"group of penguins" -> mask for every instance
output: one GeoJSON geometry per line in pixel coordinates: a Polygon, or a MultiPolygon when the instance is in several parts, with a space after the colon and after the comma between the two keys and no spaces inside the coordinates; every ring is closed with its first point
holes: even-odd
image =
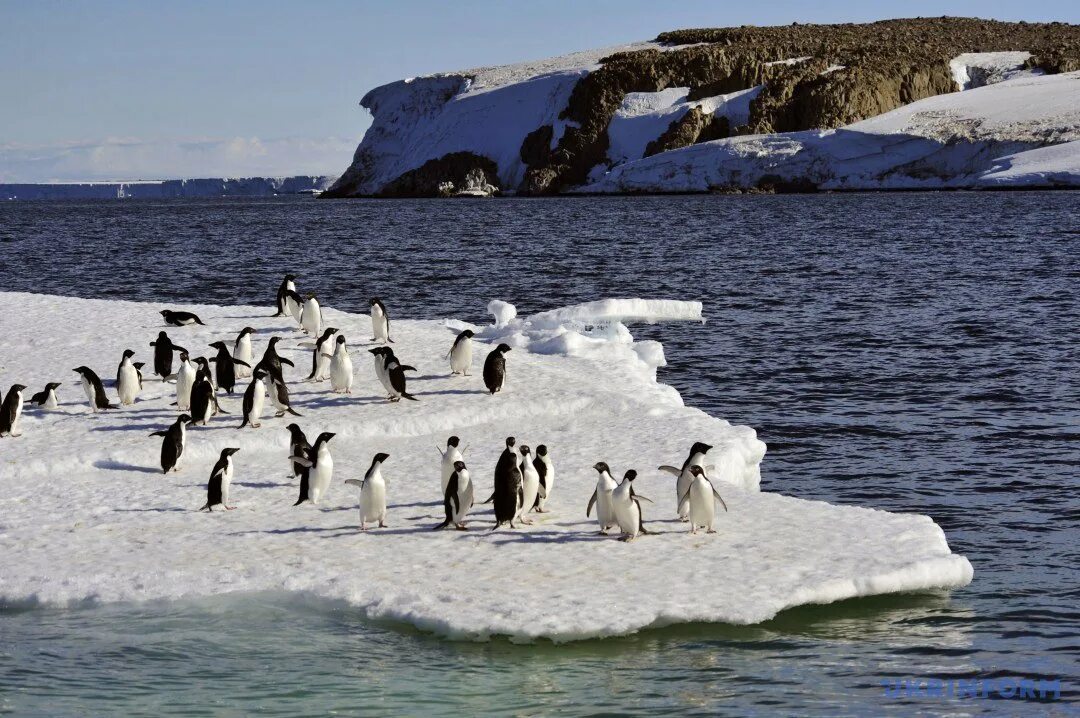
{"type": "MultiPolygon", "coordinates": [[[[163,438],[160,457],[163,474],[175,470],[186,445],[188,424],[205,426],[214,415],[227,413],[218,402],[217,389],[233,394],[238,379],[251,378],[243,396],[243,415],[239,428],[259,428],[267,394],[278,416],[301,415],[292,408],[282,366],[295,364],[277,353],[278,337],[271,337],[260,361],[252,365],[251,327],[243,328],[231,348],[219,340],[208,345],[217,351],[216,357],[191,359],[189,351],[171,340],[165,330],[149,345],[154,347],[154,374],[164,381],[175,380],[177,408],[181,413],[168,429],[150,434],[163,438]],[[173,373],[173,354],[179,353],[180,367],[173,373]]],[[[538,445],[535,457],[526,444],[515,449],[516,439],[510,436],[495,468],[494,489],[486,503],[494,504],[495,528],[532,523],[527,514],[533,511],[543,513],[554,485],[554,467],[546,446],[538,445]]],[[[322,310],[314,293],[303,299],[296,290],[294,274],[286,275],[277,293],[275,317],[292,315],[304,333],[316,338],[309,381],[329,380],[333,392],[351,394],[354,373],[345,338],[334,327],[322,327],[322,310]],[[337,334],[333,353],[324,347],[337,334]]],[[[651,501],[633,490],[636,471],[627,470],[621,483],[615,480],[606,462],[594,465],[599,477],[585,514],[590,517],[594,506],[601,535],[617,527],[627,542],[646,532],[641,503],[651,501]]],[[[696,442],[682,467],[662,466],[658,469],[676,476],[679,518],[691,524],[691,534],[703,527],[712,534],[717,505],[728,508],[705,473],[704,458],[711,446],[696,442]]],[[[319,502],[329,487],[334,470],[329,444],[335,433],[323,432],[311,444],[299,426],[292,422],[289,456],[293,474],[300,479],[300,495],[295,505],[319,502]]],[[[456,436],[451,436],[441,453],[444,521],[434,528],[466,529],[466,517],[474,505],[473,485],[456,436]]],[[[405,373],[416,368],[402,364],[387,343],[391,343],[389,315],[380,298],[370,299],[374,340],[385,345],[368,350],[374,357],[375,372],[390,402],[417,398],[408,392],[405,373]]],[[[359,487],[361,531],[371,522],[386,527],[386,484],[380,469],[388,454],[377,453],[363,479],[344,482],[359,487]]],[[[206,512],[220,505],[229,511],[229,489],[234,473],[233,457],[240,448],[223,448],[208,480],[206,512]]],[[[133,361],[134,351],[127,349],[117,369],[115,386],[121,405],[132,405],[143,386],[143,363],[133,361]]],[[[0,404],[0,436],[17,436],[26,387],[15,383],[0,404]]],[[[488,354],[482,375],[489,393],[499,393],[505,382],[507,344],[500,344],[488,354]]],[[[447,354],[453,375],[468,375],[472,362],[472,330],[459,332],[447,354]]],[[[92,411],[114,409],[97,374],[87,366],[76,367],[92,411]]],[[[160,311],[167,326],[206,325],[192,312],[164,310],[160,311]]],[[[43,410],[57,410],[56,381],[29,399],[43,410]]]]}

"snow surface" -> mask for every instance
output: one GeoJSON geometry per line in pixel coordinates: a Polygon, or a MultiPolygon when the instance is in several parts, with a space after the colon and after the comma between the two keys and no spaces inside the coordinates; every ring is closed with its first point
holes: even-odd
{"type": "Polygon", "coordinates": [[[148,379],[136,406],[92,415],[70,369],[82,363],[96,369],[115,398],[110,379],[125,347],[135,349],[135,360],[151,360],[149,342],[160,329],[159,305],[1,292],[0,335],[21,339],[5,343],[0,386],[21,382],[37,392],[48,380],[62,381],[59,412],[26,411],[22,437],[0,439],[0,603],[54,605],[193,597],[231,592],[288,591],[347,601],[373,618],[398,620],[451,637],[546,637],[559,641],[629,633],[643,628],[690,621],[758,623],[789,607],[873,594],[964,586],[973,576],[967,559],[951,553],[942,530],[927,517],[809,501],[757,490],[765,446],[747,426],[736,426],[684,405],[676,391],[654,381],[656,342],[634,342],[622,319],[701,319],[697,302],[603,301],[507,321],[505,328],[481,328],[472,377],[451,377],[444,356],[463,322],[395,320],[395,352],[420,370],[408,383],[418,402],[386,403],[367,357],[370,317],[324,307],[325,323],[338,327],[358,356],[353,396],[333,395],[326,384],[305,384],[311,344],[288,318],[272,318],[270,307],[185,305],[208,325],[166,329],[172,339],[194,351],[210,354],[209,341],[231,341],[242,326],[255,327],[254,354],[260,356],[270,336],[283,336],[279,351],[297,364],[285,370],[299,418],[264,415],[262,428],[239,430],[240,396],[221,397],[228,414],[190,432],[180,471],[163,477],[158,466],[160,440],[147,435],[172,423],[174,386],[148,379]],[[439,453],[449,434],[459,434],[481,501],[490,492],[492,471],[506,435],[550,448],[558,480],[546,513],[531,527],[490,532],[490,509],[476,510],[471,532],[429,530],[441,520],[439,453]],[[655,501],[644,509],[651,534],[628,544],[595,535],[595,522],[584,515],[599,459],[610,463],[618,476],[631,466],[639,471],[638,490],[655,501]],[[731,511],[718,517],[718,534],[692,536],[675,518],[674,480],[654,467],[681,463],[690,444],[699,440],[712,444],[713,476],[731,511]],[[298,488],[287,465],[288,422],[296,420],[311,438],[331,430],[335,473],[325,504],[293,507],[298,488]],[[357,493],[343,481],[361,476],[377,451],[391,455],[382,470],[388,484],[389,529],[358,532],[357,493]],[[196,512],[205,501],[205,482],[222,447],[239,446],[231,499],[236,511],[196,512]],[[518,335],[527,346],[509,353],[505,392],[489,397],[479,375],[489,333],[518,335]],[[588,347],[558,339],[574,331],[588,347]]]}
{"type": "Polygon", "coordinates": [[[994,52],[964,53],[951,60],[950,65],[954,79],[960,90],[967,90],[1021,77],[1032,77],[1044,74],[1040,69],[1027,69],[1023,66],[1031,56],[1031,52],[1021,51],[1009,51],[1007,52],[994,52]]]}
{"type": "Polygon", "coordinates": [[[980,184],[990,187],[1003,186],[1076,187],[1080,186],[1080,140],[1007,155],[994,160],[992,167],[979,177],[980,184]]]}
{"type": "MultiPolygon", "coordinates": [[[[719,187],[751,187],[762,181],[808,180],[823,189],[925,189],[986,186],[983,176],[998,171],[1005,156],[1080,139],[1080,73],[1023,77],[967,91],[936,96],[836,130],[733,137],[674,150],[618,166],[580,191],[590,192],[681,191],[700,192],[719,187]]],[[[1075,154],[1057,154],[1056,178],[1071,182],[1077,166],[1065,166],[1075,154]]],[[[1029,185],[1035,174],[998,174],[994,186],[1029,185]]]]}

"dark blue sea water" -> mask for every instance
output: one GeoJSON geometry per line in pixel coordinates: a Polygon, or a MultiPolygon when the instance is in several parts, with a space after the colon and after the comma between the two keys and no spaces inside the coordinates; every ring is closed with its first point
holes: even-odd
{"type": "MultiPolygon", "coordinates": [[[[762,488],[807,498],[930,514],[975,568],[974,583],[954,593],[882,597],[788,611],[767,624],[751,627],[691,625],[572,645],[448,642],[399,625],[372,623],[347,606],[292,596],[235,596],[198,602],[0,611],[0,709],[22,714],[266,714],[514,715],[1063,715],[1080,713],[1080,272],[1080,193],[983,193],[720,196],[458,201],[318,201],[309,199],[6,203],[0,206],[0,283],[3,289],[169,302],[269,303],[285,270],[337,308],[362,312],[372,294],[392,302],[398,316],[481,320],[491,298],[510,300],[524,313],[612,295],[702,299],[708,324],[631,327],[637,336],[662,340],[670,365],[659,372],[689,403],[733,422],[753,425],[768,444],[762,488]],[[889,696],[884,685],[900,680],[981,680],[992,688],[986,697],[889,696]],[[1003,697],[1018,680],[1060,679],[1059,699],[1039,701],[1003,697]]],[[[18,337],[0,337],[2,352],[19,351],[18,337]]]]}

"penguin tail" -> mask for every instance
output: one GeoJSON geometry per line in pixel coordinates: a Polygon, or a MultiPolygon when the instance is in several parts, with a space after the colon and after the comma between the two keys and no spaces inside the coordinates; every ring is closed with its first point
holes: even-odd
{"type": "Polygon", "coordinates": [[[414,401],[418,401],[418,399],[414,396],[410,394],[403,392],[402,391],[401,396],[407,399],[414,401]]]}
{"type": "Polygon", "coordinates": [[[488,504],[492,503],[495,497],[495,496],[494,492],[486,501],[482,502],[484,504],[488,504]]]}
{"type": "Polygon", "coordinates": [[[212,512],[212,508],[211,508],[209,503],[208,503],[199,509],[200,513],[201,512],[203,511],[212,512]]]}
{"type": "Polygon", "coordinates": [[[437,525],[431,530],[438,530],[443,529],[449,525],[452,520],[448,519],[437,525]]]}
{"type": "Polygon", "coordinates": [[[245,416],[241,424],[236,428],[241,429],[248,425],[248,418],[245,416]]]}
{"type": "Polygon", "coordinates": [[[294,507],[299,505],[303,503],[308,499],[302,495],[293,505],[294,507]]]}
{"type": "Polygon", "coordinates": [[[302,417],[302,415],[294,410],[290,407],[286,407],[286,411],[291,414],[295,416],[302,417]]]}

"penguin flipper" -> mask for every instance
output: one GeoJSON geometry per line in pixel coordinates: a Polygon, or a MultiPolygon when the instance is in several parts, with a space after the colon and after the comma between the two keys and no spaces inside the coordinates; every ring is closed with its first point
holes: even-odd
{"type": "Polygon", "coordinates": [[[680,469],[669,465],[663,465],[659,467],[658,466],[658,470],[668,473],[677,477],[682,473],[680,469]]]}
{"type": "Polygon", "coordinates": [[[726,503],[720,495],[714,488],[712,491],[713,494],[716,499],[719,500],[725,511],[725,512],[729,511],[727,506],[726,503]]]}
{"type": "Polygon", "coordinates": [[[248,368],[251,368],[249,363],[245,362],[245,361],[234,358],[232,358],[232,362],[237,365],[241,365],[248,368]]]}
{"type": "Polygon", "coordinates": [[[415,367],[407,365],[401,365],[400,368],[401,371],[418,371],[415,367]]]}
{"type": "Polygon", "coordinates": [[[364,485],[364,480],[360,479],[347,479],[344,483],[348,485],[352,485],[357,487],[362,490],[364,485]]]}
{"type": "MultiPolygon", "coordinates": [[[[310,468],[313,466],[313,462],[305,457],[297,456],[290,456],[289,460],[302,466],[306,468],[310,468]]],[[[348,480],[346,483],[349,481],[356,481],[354,480],[348,480]]]]}
{"type": "Polygon", "coordinates": [[[174,352],[175,351],[190,353],[187,349],[181,346],[173,344],[172,348],[174,352]]]}
{"type": "Polygon", "coordinates": [[[588,503],[587,509],[586,516],[589,517],[593,506],[594,506],[597,500],[597,490],[594,489],[594,491],[588,503]]]}
{"type": "Polygon", "coordinates": [[[655,503],[650,499],[642,495],[634,493],[633,498],[636,500],[641,500],[646,501],[650,503],[655,503]]]}
{"type": "Polygon", "coordinates": [[[492,503],[495,497],[495,495],[494,490],[491,496],[485,501],[481,503],[486,504],[488,504],[492,503]]]}
{"type": "Polygon", "coordinates": [[[288,365],[295,368],[295,364],[290,360],[286,358],[282,357],[279,357],[280,362],[288,365]]]}
{"type": "Polygon", "coordinates": [[[159,436],[163,437],[167,436],[167,431],[155,431],[148,435],[151,437],[159,436]]]}
{"type": "Polygon", "coordinates": [[[677,507],[681,507],[686,500],[687,502],[690,490],[688,486],[686,493],[685,491],[679,498],[677,503],[677,507]]]}

